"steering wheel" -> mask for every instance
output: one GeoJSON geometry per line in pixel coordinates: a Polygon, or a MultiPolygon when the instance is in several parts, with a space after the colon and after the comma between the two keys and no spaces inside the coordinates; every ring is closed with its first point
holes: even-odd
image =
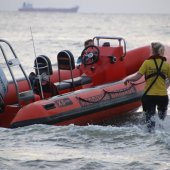
{"type": "Polygon", "coordinates": [[[85,65],[91,65],[98,61],[99,57],[99,51],[98,47],[94,46],[95,45],[91,45],[87,47],[82,51],[81,55],[82,63],[85,65]]]}

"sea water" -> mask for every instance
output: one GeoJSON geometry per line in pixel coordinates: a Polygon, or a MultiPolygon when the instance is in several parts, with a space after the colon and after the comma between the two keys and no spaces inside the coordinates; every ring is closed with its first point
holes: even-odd
{"type": "MultiPolygon", "coordinates": [[[[148,133],[143,123],[143,116],[140,108],[135,114],[127,119],[123,119],[119,122],[103,126],[96,125],[82,126],[68,125],[70,126],[58,126],[36,125],[14,129],[10,129],[0,128],[0,170],[32,170],[39,169],[58,170],[62,169],[71,170],[122,170],[126,169],[131,170],[170,170],[170,107],[168,110],[168,114],[164,122],[157,121],[157,127],[153,133],[148,133]]],[[[127,49],[128,50],[150,44],[153,41],[159,41],[170,46],[170,15],[156,15],[110,14],[85,14],[81,13],[73,14],[47,13],[33,13],[11,12],[0,12],[0,39],[4,39],[10,42],[28,75],[33,69],[33,63],[36,55],[47,55],[55,67],[57,61],[56,56],[62,50],[70,50],[73,54],[76,60],[83,50],[83,44],[85,40],[97,36],[123,37],[126,41],[127,49]]],[[[2,54],[0,54],[0,62],[3,68],[2,54]]],[[[11,57],[11,53],[7,51],[7,55],[11,57]]],[[[17,69],[16,74],[21,74],[17,69]]]]}

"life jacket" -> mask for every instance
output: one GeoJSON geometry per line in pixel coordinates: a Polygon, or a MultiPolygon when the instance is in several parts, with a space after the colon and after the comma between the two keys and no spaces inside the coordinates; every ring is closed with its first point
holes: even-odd
{"type": "Polygon", "coordinates": [[[145,80],[149,79],[149,78],[157,76],[157,77],[161,76],[160,77],[165,80],[166,79],[166,75],[162,72],[161,71],[162,66],[164,61],[166,61],[166,58],[161,56],[152,56],[147,60],[151,60],[152,59],[154,61],[156,68],[157,71],[154,73],[148,74],[150,75],[145,75],[145,80]],[[156,61],[156,59],[161,59],[162,60],[160,65],[158,68],[158,65],[156,61]]]}

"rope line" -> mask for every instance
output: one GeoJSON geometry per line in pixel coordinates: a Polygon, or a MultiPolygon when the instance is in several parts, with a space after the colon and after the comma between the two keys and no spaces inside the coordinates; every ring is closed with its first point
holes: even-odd
{"type": "Polygon", "coordinates": [[[95,103],[99,102],[103,100],[107,93],[105,91],[103,95],[98,101],[95,101],[84,99],[80,97],[78,97],[76,96],[77,99],[85,102],[91,103],[95,103]]]}
{"type": "Polygon", "coordinates": [[[119,90],[110,91],[103,89],[103,93],[104,92],[102,96],[100,95],[99,95],[96,97],[97,96],[93,96],[89,99],[87,99],[80,97],[76,96],[77,99],[84,102],[91,103],[97,103],[101,101],[105,98],[108,93],[109,95],[110,100],[112,97],[111,98],[110,94],[119,94],[129,91],[135,87],[133,86],[136,86],[145,82],[144,80],[143,82],[137,83],[129,83],[132,85],[128,88],[126,88],[119,90]],[[94,98],[95,100],[96,101],[93,100],[94,98]],[[96,98],[98,98],[99,96],[99,99],[96,98]]]}

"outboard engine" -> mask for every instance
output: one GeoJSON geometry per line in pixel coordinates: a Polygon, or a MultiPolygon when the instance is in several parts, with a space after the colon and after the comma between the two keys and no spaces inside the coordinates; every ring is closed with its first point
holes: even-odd
{"type": "Polygon", "coordinates": [[[8,82],[6,77],[1,67],[0,68],[0,112],[3,112],[4,110],[4,100],[3,99],[6,94],[8,90],[8,82]]]}

